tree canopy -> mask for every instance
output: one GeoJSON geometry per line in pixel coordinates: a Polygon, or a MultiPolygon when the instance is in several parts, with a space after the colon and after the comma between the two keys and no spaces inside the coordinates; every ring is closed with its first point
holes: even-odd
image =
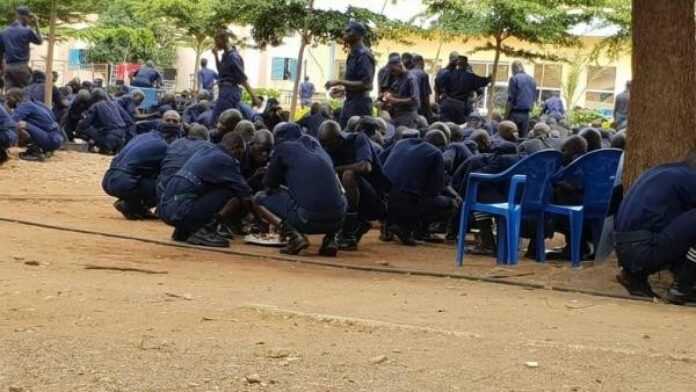
{"type": "MultiPolygon", "coordinates": [[[[57,20],[58,24],[74,23],[84,21],[89,14],[98,12],[103,9],[105,2],[97,0],[60,0],[56,2],[57,20]]],[[[0,2],[0,12],[1,22],[4,26],[15,20],[15,9],[19,6],[28,6],[44,26],[48,25],[51,9],[51,0],[4,0],[0,2]]]]}

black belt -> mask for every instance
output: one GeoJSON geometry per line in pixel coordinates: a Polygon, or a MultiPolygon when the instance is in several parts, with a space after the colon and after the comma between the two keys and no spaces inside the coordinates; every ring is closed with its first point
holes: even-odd
{"type": "Polygon", "coordinates": [[[614,241],[616,244],[633,243],[648,241],[652,241],[655,235],[653,232],[645,230],[639,230],[641,231],[623,232],[618,232],[614,233],[614,241]]]}

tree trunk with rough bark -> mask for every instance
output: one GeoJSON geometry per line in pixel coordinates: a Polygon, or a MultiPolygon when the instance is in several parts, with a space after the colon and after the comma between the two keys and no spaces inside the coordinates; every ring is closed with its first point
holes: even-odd
{"type": "Polygon", "coordinates": [[[46,76],[44,94],[44,103],[50,108],[52,107],[53,79],[53,65],[55,42],[56,38],[57,8],[56,0],[51,1],[51,8],[50,23],[48,41],[48,46],[45,70],[46,76]]]}
{"type": "Polygon", "coordinates": [[[690,149],[696,148],[696,40],[695,6],[693,0],[671,0],[667,1],[633,0],[633,68],[627,148],[624,176],[624,188],[630,186],[645,170],[660,164],[682,160],[690,149]]]}

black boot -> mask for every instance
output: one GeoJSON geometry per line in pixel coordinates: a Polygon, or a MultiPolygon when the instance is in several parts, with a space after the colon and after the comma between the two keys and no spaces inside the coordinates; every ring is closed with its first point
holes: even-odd
{"type": "Polygon", "coordinates": [[[1,148],[0,149],[0,165],[4,164],[5,162],[9,160],[9,156],[6,150],[1,148]]]}
{"type": "Polygon", "coordinates": [[[46,160],[46,156],[42,150],[38,146],[34,145],[29,145],[25,151],[19,154],[19,158],[23,160],[37,162],[42,162],[46,160]]]}
{"type": "Polygon", "coordinates": [[[358,248],[358,242],[356,237],[357,225],[358,224],[357,213],[348,213],[343,224],[343,227],[341,231],[338,236],[338,246],[340,250],[349,251],[356,251],[358,248]]]}
{"type": "Polygon", "coordinates": [[[172,238],[171,236],[172,241],[179,242],[186,242],[186,240],[190,237],[190,233],[184,231],[178,228],[175,228],[174,232],[172,234],[172,238]]]}
{"type": "Polygon", "coordinates": [[[319,255],[326,257],[336,257],[339,249],[336,237],[336,234],[327,234],[323,239],[321,247],[319,251],[319,255]]]}
{"type": "Polygon", "coordinates": [[[291,226],[284,222],[283,221],[281,228],[283,235],[287,240],[287,244],[286,247],[280,250],[280,253],[291,255],[297,255],[303,250],[309,247],[309,242],[306,237],[291,226]]]}
{"type": "Polygon", "coordinates": [[[387,222],[383,222],[381,227],[380,234],[380,238],[379,236],[380,241],[387,242],[392,242],[394,239],[394,235],[389,229],[387,222]]]}
{"type": "Polygon", "coordinates": [[[131,206],[124,200],[119,199],[113,204],[114,208],[118,211],[128,220],[139,220],[143,219],[141,215],[138,211],[133,210],[131,206]]]}
{"type": "Polygon", "coordinates": [[[208,247],[229,247],[229,241],[226,239],[219,236],[216,232],[214,224],[210,224],[203,227],[190,236],[187,240],[189,244],[208,247]]]}
{"type": "Polygon", "coordinates": [[[676,275],[672,288],[668,291],[665,299],[672,304],[683,305],[690,302],[696,302],[696,293],[694,290],[694,283],[696,283],[696,251],[692,250],[689,254],[693,253],[694,261],[687,259],[681,267],[676,275]]]}
{"type": "Polygon", "coordinates": [[[413,229],[408,227],[396,226],[390,226],[389,229],[400,241],[402,245],[409,246],[416,246],[417,244],[413,236],[413,229]]]}
{"type": "Polygon", "coordinates": [[[364,235],[368,233],[372,228],[372,226],[369,221],[363,220],[359,220],[358,223],[355,235],[357,243],[359,243],[364,235]]]}
{"type": "Polygon", "coordinates": [[[616,276],[617,281],[633,296],[641,297],[654,298],[658,296],[653,291],[648,281],[648,274],[640,274],[632,273],[624,269],[622,269],[621,273],[616,276]]]}

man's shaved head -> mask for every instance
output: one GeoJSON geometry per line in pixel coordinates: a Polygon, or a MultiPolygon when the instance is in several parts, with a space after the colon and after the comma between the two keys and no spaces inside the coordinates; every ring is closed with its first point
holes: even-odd
{"type": "Polygon", "coordinates": [[[478,147],[478,151],[483,153],[489,151],[491,144],[489,135],[486,131],[482,130],[476,130],[471,134],[470,139],[476,143],[478,147]]]}
{"type": "Polygon", "coordinates": [[[561,151],[563,156],[563,160],[564,164],[568,164],[579,157],[584,154],[588,151],[588,147],[586,139],[578,135],[573,135],[566,140],[561,147],[561,151]]]}
{"type": "Polygon", "coordinates": [[[431,130],[426,133],[424,140],[434,146],[441,150],[445,148],[447,144],[447,138],[444,132],[440,130],[434,129],[436,130],[431,130]]]}
{"type": "Polygon", "coordinates": [[[353,116],[349,118],[349,119],[346,126],[346,132],[354,132],[356,127],[360,121],[361,117],[359,116],[353,116]]]}
{"type": "Polygon", "coordinates": [[[163,114],[162,118],[162,122],[170,124],[180,124],[181,122],[181,117],[177,111],[173,110],[168,110],[163,114]]]}
{"type": "Polygon", "coordinates": [[[537,123],[534,127],[532,133],[534,137],[539,138],[544,138],[549,137],[551,130],[551,128],[545,123],[537,123]]]}
{"type": "Polygon", "coordinates": [[[497,131],[500,137],[507,141],[515,142],[516,138],[515,134],[518,130],[516,124],[511,121],[501,121],[497,127],[497,131]]]}
{"type": "Polygon", "coordinates": [[[246,144],[244,140],[241,135],[234,133],[228,133],[221,139],[220,145],[228,154],[234,157],[239,161],[242,159],[246,151],[246,144]]]}
{"type": "Polygon", "coordinates": [[[587,143],[587,151],[592,151],[597,150],[602,148],[602,138],[601,133],[597,130],[593,128],[585,128],[578,134],[585,139],[587,143]]]}
{"type": "Polygon", "coordinates": [[[268,130],[262,129],[255,132],[252,141],[253,145],[268,145],[273,146],[274,142],[274,138],[272,133],[268,130]]]}
{"type": "Polygon", "coordinates": [[[254,124],[251,122],[246,120],[242,120],[235,127],[233,132],[241,135],[244,139],[246,143],[250,143],[253,138],[256,130],[254,124]]]}
{"type": "Polygon", "coordinates": [[[243,120],[243,117],[240,111],[235,109],[228,109],[221,114],[218,119],[218,125],[217,123],[218,133],[223,135],[230,132],[233,132],[239,122],[243,120]]]}
{"type": "Polygon", "coordinates": [[[428,129],[431,130],[439,130],[443,132],[447,138],[448,141],[451,140],[452,134],[451,135],[451,130],[447,125],[447,124],[440,122],[436,122],[432,124],[431,124],[428,129]]]}
{"type": "Polygon", "coordinates": [[[187,136],[192,139],[209,141],[209,133],[208,128],[203,125],[197,123],[193,123],[189,128],[187,136]]]}
{"type": "Polygon", "coordinates": [[[626,132],[624,131],[620,131],[613,136],[611,140],[611,146],[612,148],[616,148],[624,150],[626,145],[626,132]]]}
{"type": "Polygon", "coordinates": [[[333,151],[340,146],[342,141],[341,128],[337,122],[333,121],[325,121],[320,127],[318,132],[320,144],[328,151],[333,151]]]}

